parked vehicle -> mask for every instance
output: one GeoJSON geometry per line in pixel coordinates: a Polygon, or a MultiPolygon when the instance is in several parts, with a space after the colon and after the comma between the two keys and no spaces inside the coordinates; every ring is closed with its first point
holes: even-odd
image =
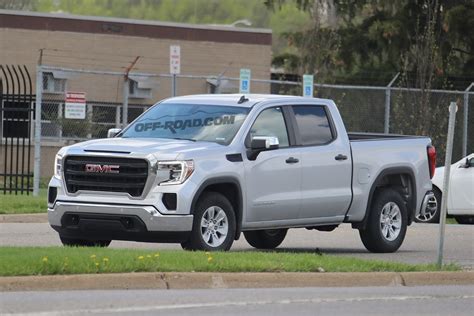
{"type": "Polygon", "coordinates": [[[407,228],[432,196],[430,176],[434,171],[435,151],[429,138],[423,137],[376,134],[347,133],[340,115],[333,100],[271,95],[197,95],[172,98],[160,102],[143,114],[122,131],[110,130],[112,138],[89,141],[62,148],[55,157],[55,174],[50,181],[48,197],[48,215],[50,224],[58,233],[64,245],[106,246],[113,240],[124,240],[158,242],[179,242],[185,250],[228,250],[242,232],[249,244],[256,248],[271,249],[281,245],[289,228],[301,228],[331,231],[344,222],[358,229],[365,248],[373,252],[395,252],[403,242],[407,228]]]}
{"type": "MultiPolygon", "coordinates": [[[[463,224],[474,224],[474,153],[451,165],[449,191],[447,205],[447,216],[455,218],[458,223],[463,224]]],[[[440,217],[441,200],[444,192],[443,186],[444,174],[444,167],[440,167],[436,169],[435,175],[432,180],[433,186],[433,191],[434,195],[429,202],[426,209],[422,211],[416,219],[418,222],[433,223],[439,223],[440,217]]]]}

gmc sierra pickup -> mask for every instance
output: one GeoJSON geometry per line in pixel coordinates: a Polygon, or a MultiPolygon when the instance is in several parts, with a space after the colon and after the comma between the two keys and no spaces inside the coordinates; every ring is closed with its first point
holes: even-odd
{"type": "Polygon", "coordinates": [[[160,102],[144,113],[123,130],[109,130],[110,138],[89,141],[62,148],[55,158],[54,175],[49,183],[48,214],[50,225],[58,232],[63,245],[106,246],[113,240],[160,242],[179,242],[185,250],[228,250],[242,232],[249,244],[256,248],[271,249],[281,244],[289,228],[302,228],[330,231],[343,223],[350,223],[357,229],[366,248],[373,252],[395,252],[403,242],[407,227],[433,197],[430,178],[434,173],[436,153],[429,138],[424,137],[376,134],[347,133],[334,101],[324,99],[269,95],[196,95],[171,98],[160,102]]]}

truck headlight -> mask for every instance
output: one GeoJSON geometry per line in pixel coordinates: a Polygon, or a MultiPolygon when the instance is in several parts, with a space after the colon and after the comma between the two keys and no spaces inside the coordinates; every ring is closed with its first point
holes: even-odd
{"type": "Polygon", "coordinates": [[[191,160],[186,160],[184,161],[162,161],[157,163],[157,170],[158,178],[162,181],[160,181],[159,185],[172,185],[181,184],[185,181],[190,177],[194,170],[194,162],[191,160]]]}
{"type": "Polygon", "coordinates": [[[61,179],[62,167],[62,155],[58,154],[55,156],[54,167],[54,177],[61,179]]]}

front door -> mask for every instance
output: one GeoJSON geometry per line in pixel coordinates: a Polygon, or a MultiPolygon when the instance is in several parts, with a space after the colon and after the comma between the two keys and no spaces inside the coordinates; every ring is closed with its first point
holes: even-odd
{"type": "MultiPolygon", "coordinates": [[[[300,191],[301,179],[301,157],[298,150],[290,145],[287,129],[283,112],[281,107],[274,107],[263,110],[256,119],[250,131],[248,139],[250,140],[255,136],[269,136],[278,137],[279,141],[279,148],[274,150],[264,151],[259,153],[255,160],[245,159],[245,167],[247,206],[247,222],[262,222],[293,219],[297,219],[299,211],[301,195],[300,191]]],[[[248,142],[245,146],[249,147],[248,142]]]]}
{"type": "Polygon", "coordinates": [[[448,200],[451,202],[448,209],[454,213],[459,214],[470,214],[474,208],[474,156],[471,156],[469,161],[470,163],[468,168],[465,168],[465,159],[451,168],[449,194],[448,200]]]}

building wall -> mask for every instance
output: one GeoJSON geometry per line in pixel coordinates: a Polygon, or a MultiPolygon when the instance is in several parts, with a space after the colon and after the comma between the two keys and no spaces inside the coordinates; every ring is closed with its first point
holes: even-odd
{"type": "MultiPolygon", "coordinates": [[[[120,20],[75,17],[69,18],[58,18],[52,15],[14,14],[0,10],[0,65],[25,65],[31,74],[34,89],[36,79],[35,72],[40,56],[40,50],[43,49],[41,63],[48,66],[99,71],[124,72],[136,56],[140,56],[131,73],[136,72],[156,74],[169,74],[169,45],[179,45],[181,49],[181,75],[216,76],[222,73],[227,77],[239,77],[240,68],[249,68],[252,72],[252,78],[270,79],[271,51],[271,34],[267,31],[250,31],[222,30],[211,28],[167,24],[159,25],[147,22],[120,20]]],[[[103,102],[118,105],[123,102],[123,77],[97,74],[75,73],[67,79],[67,91],[85,92],[87,101],[103,102]]],[[[146,99],[130,98],[128,103],[150,105],[160,100],[171,96],[171,78],[158,77],[152,80],[152,97],[146,99]]],[[[61,146],[65,144],[64,140],[47,139],[42,148],[41,177],[48,177],[52,175],[54,155],[61,146]]],[[[177,95],[207,93],[209,87],[205,79],[177,78],[177,95]]],[[[63,102],[64,94],[45,94],[43,96],[43,109],[47,109],[47,102],[63,102]]],[[[265,84],[253,84],[252,93],[270,93],[270,86],[265,84]]],[[[5,160],[0,158],[0,169],[4,168],[5,160]]],[[[235,92],[238,92],[238,82],[235,82],[235,92]]]]}

